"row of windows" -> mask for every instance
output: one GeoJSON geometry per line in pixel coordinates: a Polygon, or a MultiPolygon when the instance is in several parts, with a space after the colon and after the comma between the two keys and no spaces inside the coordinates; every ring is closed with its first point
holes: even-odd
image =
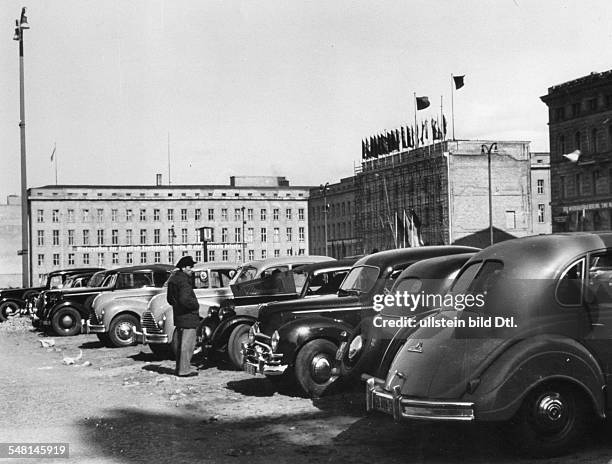
{"type": "MultiPolygon", "coordinates": [[[[144,197],[151,197],[151,195],[141,191],[138,195],[132,195],[132,192],[112,192],[110,197],[123,197],[121,196],[130,197],[135,196],[144,197]]],[[[78,196],[87,197],[89,192],[65,192],[54,192],[50,192],[52,196],[58,196],[61,194],[70,197],[78,196]]],[[[191,193],[182,192],[180,196],[183,197],[187,197],[191,196],[198,197],[202,196],[200,192],[189,192],[191,193]]],[[[282,196],[277,191],[269,195],[264,192],[260,192],[260,197],[266,197],[270,196],[275,198],[282,196]]],[[[97,192],[96,196],[99,198],[110,196],[101,192],[97,192]]],[[[41,191],[37,191],[36,196],[45,196],[45,192],[41,191]]],[[[153,192],[153,197],[159,197],[161,193],[157,192],[153,192]]],[[[221,197],[227,197],[229,193],[225,192],[221,192],[221,197]]],[[[292,193],[286,191],[285,196],[288,197],[293,197],[292,193]]],[[[239,193],[241,192],[234,192],[234,197],[244,196],[239,193]]],[[[168,192],[166,197],[174,197],[174,193],[168,192]]],[[[207,192],[207,197],[212,197],[214,196],[213,192],[207,192]]],[[[297,197],[304,197],[304,193],[297,193],[297,197]]],[[[248,192],[247,197],[253,197],[253,192],[248,192]]]]}
{"type": "MultiPolygon", "coordinates": [[[[351,215],[351,201],[339,203],[334,203],[328,204],[328,216],[335,218],[342,216],[351,215]]],[[[323,204],[312,208],[311,215],[316,220],[323,220],[325,212],[325,208],[323,204]]]]}
{"type": "MultiPolygon", "coordinates": [[[[120,243],[119,230],[115,229],[111,231],[110,245],[132,245],[136,244],[133,230],[129,229],[125,230],[124,241],[120,243]]],[[[221,231],[221,243],[242,242],[242,228],[235,228],[231,236],[229,229],[224,227],[221,231]]],[[[80,245],[87,246],[94,244],[90,229],[83,229],[81,233],[81,240],[80,245]]],[[[143,245],[149,244],[149,235],[147,229],[139,229],[138,244],[143,245]]],[[[75,229],[68,229],[67,234],[67,246],[77,246],[75,229]]],[[[105,229],[97,229],[95,245],[105,245],[105,229]]],[[[51,246],[60,246],[60,230],[51,230],[51,246]]],[[[295,236],[292,227],[285,227],[283,239],[290,242],[294,240],[295,236]]],[[[46,237],[45,230],[37,230],[37,246],[45,246],[46,237]]],[[[180,230],[180,243],[190,243],[189,231],[186,227],[180,230]]],[[[255,229],[251,227],[246,229],[245,241],[250,243],[255,241],[255,229]]],[[[178,237],[173,227],[167,230],[167,243],[174,243],[178,237]]],[[[161,229],[153,229],[153,244],[162,244],[161,229]]],[[[259,241],[268,242],[268,230],[265,226],[259,229],[259,241]]],[[[281,229],[275,226],[272,230],[272,237],[274,242],[281,242],[281,229]]],[[[300,242],[305,242],[305,227],[299,226],[297,238],[300,242]]],[[[199,241],[198,230],[192,238],[193,243],[199,241]]]]}
{"type": "MultiPolygon", "coordinates": [[[[152,252],[143,251],[139,252],[130,252],[122,253],[116,252],[78,253],[68,253],[66,256],[66,265],[95,265],[100,266],[126,264],[124,265],[145,264],[151,263],[160,264],[165,257],[167,263],[175,263],[175,253],[172,251],[167,252],[155,251],[152,252]]],[[[52,266],[61,266],[61,257],[60,253],[54,253],[49,256],[42,253],[37,255],[37,265],[40,267],[47,265],[47,258],[52,266]]],[[[217,255],[216,250],[208,250],[208,262],[215,262],[218,256],[221,261],[225,262],[229,261],[229,250],[220,250],[220,256],[217,255]]],[[[257,259],[266,259],[268,256],[267,250],[260,250],[259,258],[256,258],[256,251],[250,248],[247,252],[248,260],[251,261],[257,259]]],[[[202,250],[196,250],[194,258],[196,262],[202,262],[202,250]]],[[[242,260],[241,253],[239,249],[235,251],[235,259],[237,262],[242,260]]],[[[281,257],[281,249],[273,249],[273,257],[281,257]]],[[[293,247],[285,250],[285,256],[290,256],[294,255],[293,247]]],[[[298,248],[298,255],[305,255],[305,248],[298,248]]],[[[190,253],[184,250],[181,256],[185,256],[190,253]]]]}
{"type": "MultiPolygon", "coordinates": [[[[612,169],[608,169],[608,175],[606,178],[598,168],[590,173],[590,182],[585,182],[585,175],[582,173],[576,173],[573,177],[574,196],[605,194],[612,194],[612,169]]],[[[559,192],[560,198],[566,198],[570,196],[568,191],[569,183],[566,176],[559,176],[559,192]]]]}
{"type": "MultiPolygon", "coordinates": [[[[188,221],[191,216],[197,221],[202,220],[202,209],[198,208],[193,211],[193,216],[190,215],[187,208],[181,208],[175,216],[175,211],[172,207],[163,212],[164,216],[167,221],[173,221],[180,218],[180,221],[188,221]]],[[[111,209],[110,214],[110,218],[112,222],[118,222],[120,218],[124,218],[126,222],[134,221],[136,212],[132,209],[127,209],[119,213],[119,209],[111,209]]],[[[233,218],[236,222],[244,220],[253,221],[255,216],[255,210],[252,208],[235,208],[233,211],[233,218]]],[[[157,208],[150,211],[145,208],[138,210],[138,220],[144,222],[148,220],[152,217],[153,221],[160,221],[162,216],[162,210],[157,208]]],[[[66,209],[65,222],[74,223],[76,218],[76,214],[75,209],[66,209]]],[[[92,217],[89,209],[80,209],[80,216],[81,222],[89,222],[92,217]]],[[[104,222],[106,211],[102,208],[95,209],[95,218],[97,222],[104,222]]],[[[61,219],[61,214],[59,209],[53,209],[51,212],[51,223],[59,223],[61,219]]],[[[37,223],[45,223],[45,210],[38,208],[36,216],[37,223]]],[[[286,208],[283,213],[284,220],[292,220],[294,215],[292,208],[286,208]]],[[[259,219],[263,221],[267,220],[268,212],[267,208],[261,208],[258,212],[259,219]]],[[[219,211],[221,220],[229,220],[229,208],[223,208],[219,211]]],[[[280,220],[281,214],[281,208],[274,208],[272,211],[272,220],[280,220]]],[[[207,211],[207,217],[208,221],[215,221],[215,209],[210,207],[207,211]]],[[[297,213],[298,220],[305,220],[305,212],[304,208],[298,208],[297,213]]]]}
{"type": "Polygon", "coordinates": [[[572,134],[571,137],[566,137],[566,134],[560,134],[557,138],[557,151],[560,156],[574,150],[579,150],[582,152],[596,153],[603,150],[605,141],[608,150],[612,149],[612,124],[607,127],[605,134],[603,130],[597,128],[593,128],[589,131],[577,131],[572,134]],[[571,146],[569,139],[571,139],[571,146]]]}
{"type": "MultiPolygon", "coordinates": [[[[334,224],[328,225],[328,239],[332,240],[335,239],[352,238],[354,232],[351,226],[351,222],[346,223],[334,224]]],[[[325,241],[325,226],[316,226],[313,228],[314,234],[313,240],[325,241]]]]}
{"type": "Polygon", "coordinates": [[[579,117],[587,112],[591,113],[601,109],[608,109],[612,108],[612,95],[605,95],[602,99],[598,99],[598,97],[593,97],[581,102],[575,102],[568,106],[563,106],[554,108],[553,118],[555,122],[563,121],[568,118],[574,118],[579,117]]]}

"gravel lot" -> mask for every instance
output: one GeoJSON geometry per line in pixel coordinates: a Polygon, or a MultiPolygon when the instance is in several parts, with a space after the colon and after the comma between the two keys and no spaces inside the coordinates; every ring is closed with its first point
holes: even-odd
{"type": "MultiPolygon", "coordinates": [[[[54,347],[43,347],[40,334],[31,330],[28,319],[16,319],[0,325],[0,389],[3,393],[0,427],[1,442],[69,442],[70,459],[38,459],[42,462],[114,463],[166,462],[197,463],[343,462],[374,463],[544,462],[519,459],[503,446],[503,441],[493,428],[460,425],[394,424],[388,417],[380,415],[366,416],[361,388],[315,400],[277,392],[265,378],[256,378],[222,365],[202,364],[199,377],[178,379],[172,375],[174,362],[156,359],[147,347],[139,346],[117,349],[102,347],[95,336],[54,337],[54,347]],[[65,357],[77,358],[81,351],[83,356],[70,366],[63,363],[65,357]]],[[[612,463],[612,426],[605,424],[593,432],[585,449],[579,453],[547,462],[612,463]]],[[[34,458],[22,461],[7,459],[1,462],[37,462],[34,458]]]]}

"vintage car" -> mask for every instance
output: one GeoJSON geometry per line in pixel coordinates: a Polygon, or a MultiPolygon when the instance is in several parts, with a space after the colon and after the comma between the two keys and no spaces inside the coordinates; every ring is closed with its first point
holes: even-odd
{"type": "MultiPolygon", "coordinates": [[[[148,286],[102,293],[94,299],[90,318],[87,322],[88,332],[97,334],[98,338],[106,345],[112,347],[128,346],[136,342],[136,335],[141,329],[140,318],[150,300],[156,295],[167,292],[165,283],[163,287],[148,286]]],[[[194,270],[195,287],[202,289],[219,289],[227,284],[235,272],[236,266],[228,263],[219,264],[211,263],[200,263],[195,265],[194,270]]],[[[168,277],[173,266],[168,266],[168,277]]]]}
{"type": "Polygon", "coordinates": [[[357,261],[342,283],[337,294],[314,299],[292,300],[261,305],[256,323],[249,330],[247,343],[243,345],[244,370],[252,374],[264,374],[273,382],[288,384],[295,380],[305,393],[316,397],[322,395],[336,378],[332,373],[335,356],[341,341],[341,333],[351,331],[360,321],[363,313],[372,310],[374,296],[389,291],[396,277],[408,266],[420,260],[437,256],[474,252],[475,248],[459,246],[427,246],[383,251],[366,256],[357,261]]]}
{"type": "Polygon", "coordinates": [[[51,329],[56,335],[69,336],[87,332],[86,322],[91,314],[91,304],[100,293],[151,286],[156,287],[162,287],[168,277],[169,273],[174,267],[170,265],[155,264],[124,267],[105,271],[93,276],[86,287],[61,290],[46,291],[38,305],[36,317],[40,318],[41,327],[51,329]]]}
{"type": "Polygon", "coordinates": [[[612,386],[608,383],[612,377],[612,281],[608,278],[612,265],[612,233],[577,233],[535,236],[511,240],[493,245],[477,254],[463,267],[448,293],[452,298],[434,315],[422,320],[395,357],[384,379],[365,375],[367,409],[380,411],[393,416],[395,420],[420,419],[442,421],[504,421],[506,435],[518,450],[537,456],[550,456],[564,453],[579,445],[592,419],[605,417],[612,407],[612,386]],[[480,298],[482,305],[473,304],[480,298]]]}
{"type": "Polygon", "coordinates": [[[318,262],[311,264],[297,266],[290,270],[270,275],[266,277],[232,285],[233,298],[223,301],[219,309],[212,308],[207,317],[202,323],[203,347],[207,352],[226,353],[229,359],[237,369],[242,369],[243,363],[242,347],[247,340],[250,327],[256,322],[260,305],[267,302],[291,300],[305,298],[313,298],[325,295],[336,294],[343,280],[357,259],[348,259],[318,262]]]}
{"type": "Polygon", "coordinates": [[[443,295],[447,292],[462,266],[476,253],[472,252],[425,259],[409,266],[398,276],[389,294],[395,296],[388,305],[380,302],[373,315],[368,315],[361,320],[360,324],[345,336],[336,355],[337,365],[342,380],[346,383],[358,383],[362,374],[367,373],[379,377],[388,373],[389,365],[409,334],[414,330],[415,321],[438,309],[442,302],[443,295]],[[414,300],[408,299],[414,294],[414,300]],[[410,317],[413,321],[405,319],[410,317]]]}
{"type": "MultiPolygon", "coordinates": [[[[280,258],[271,258],[248,262],[239,267],[234,277],[221,288],[214,291],[206,290],[196,290],[196,295],[200,304],[200,315],[203,320],[209,316],[210,310],[218,312],[221,302],[233,296],[229,286],[234,284],[251,281],[273,273],[275,271],[286,271],[296,265],[325,260],[330,260],[334,258],[315,256],[289,256],[280,258]]],[[[146,310],[141,317],[142,332],[136,333],[137,339],[150,346],[151,350],[158,355],[172,357],[176,350],[174,332],[173,312],[171,306],[167,303],[165,294],[160,294],[151,299],[146,310]]],[[[201,346],[203,339],[208,337],[213,333],[205,334],[205,328],[201,327],[198,333],[198,346],[201,346]]]]}
{"type": "Polygon", "coordinates": [[[4,321],[8,318],[18,313],[26,308],[28,299],[32,301],[36,295],[43,291],[56,288],[63,288],[67,279],[73,274],[88,273],[90,276],[97,271],[102,270],[101,268],[86,268],[78,268],[59,270],[50,272],[46,277],[44,286],[25,288],[0,289],[0,322],[4,321]]]}

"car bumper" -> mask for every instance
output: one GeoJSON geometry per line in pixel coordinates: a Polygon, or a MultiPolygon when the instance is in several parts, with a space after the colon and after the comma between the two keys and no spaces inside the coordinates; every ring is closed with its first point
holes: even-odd
{"type": "Polygon", "coordinates": [[[90,333],[103,333],[107,332],[106,328],[104,324],[93,324],[89,321],[87,321],[86,326],[89,334],[90,333]]]}
{"type": "Polygon", "coordinates": [[[168,334],[164,333],[154,333],[148,332],[147,328],[143,328],[142,332],[135,329],[133,329],[133,333],[135,337],[136,343],[149,344],[169,344],[169,338],[168,334]]]}
{"type": "Polygon", "coordinates": [[[286,364],[282,364],[282,354],[274,354],[268,351],[265,356],[263,353],[258,353],[256,349],[247,343],[242,345],[242,353],[244,358],[243,365],[243,370],[251,375],[255,375],[259,374],[268,376],[283,375],[289,366],[286,364]]]}
{"type": "Polygon", "coordinates": [[[393,416],[396,421],[416,419],[436,421],[474,421],[474,404],[470,402],[464,402],[441,400],[428,400],[408,398],[401,395],[399,385],[391,391],[384,389],[385,381],[365,374],[361,377],[366,381],[366,411],[379,411],[393,416]]]}

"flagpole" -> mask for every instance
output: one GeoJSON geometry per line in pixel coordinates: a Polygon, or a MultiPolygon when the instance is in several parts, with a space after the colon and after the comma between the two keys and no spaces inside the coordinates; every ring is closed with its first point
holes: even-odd
{"type": "Polygon", "coordinates": [[[454,117],[454,77],[452,73],[451,74],[451,108],[452,128],[452,139],[454,142],[455,138],[455,134],[454,117]]]}

